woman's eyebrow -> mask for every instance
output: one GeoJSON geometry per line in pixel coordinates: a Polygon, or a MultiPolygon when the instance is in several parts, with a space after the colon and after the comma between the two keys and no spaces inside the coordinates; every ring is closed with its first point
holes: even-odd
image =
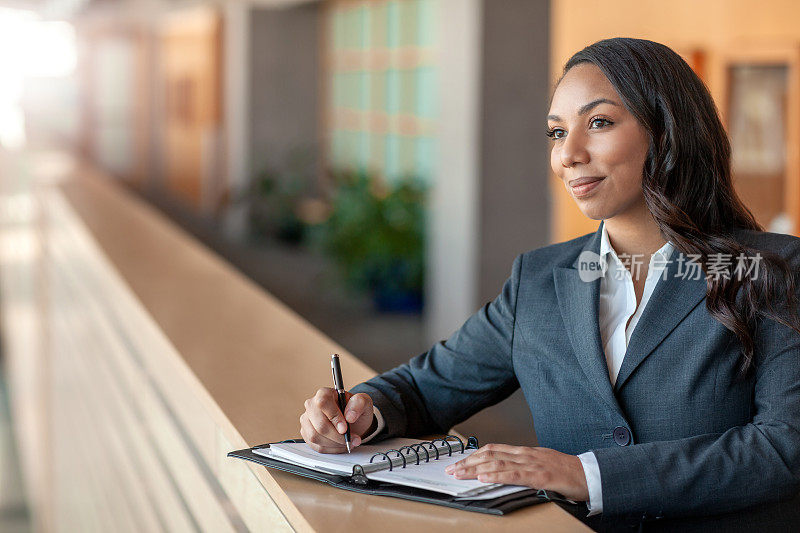
{"type": "Polygon", "coordinates": [[[581,107],[578,112],[579,115],[585,115],[595,107],[602,103],[606,103],[611,105],[618,106],[618,104],[612,100],[604,98],[600,98],[588,103],[581,107]]]}
{"type": "MultiPolygon", "coordinates": [[[[588,103],[582,106],[578,111],[578,115],[584,115],[590,112],[593,108],[602,103],[605,103],[616,106],[620,105],[616,102],[606,98],[599,98],[588,103]]],[[[555,121],[562,121],[561,117],[557,115],[548,115],[547,119],[555,121]]]]}

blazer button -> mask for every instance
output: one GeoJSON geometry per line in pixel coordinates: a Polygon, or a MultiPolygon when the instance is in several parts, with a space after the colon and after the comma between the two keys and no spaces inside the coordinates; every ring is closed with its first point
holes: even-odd
{"type": "Polygon", "coordinates": [[[631,434],[629,429],[625,427],[619,426],[613,430],[613,439],[616,444],[620,446],[627,446],[631,441],[631,434]]]}

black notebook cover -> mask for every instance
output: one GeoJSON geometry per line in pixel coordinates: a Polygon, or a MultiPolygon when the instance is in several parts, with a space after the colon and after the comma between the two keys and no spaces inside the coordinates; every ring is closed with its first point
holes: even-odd
{"type": "MultiPolygon", "coordinates": [[[[229,452],[227,456],[251,461],[265,466],[327,483],[338,488],[368,494],[393,497],[470,511],[498,515],[504,515],[520,508],[549,501],[568,503],[574,503],[551,491],[532,489],[510,494],[493,499],[481,500],[459,500],[452,496],[427,490],[371,480],[364,484],[356,483],[350,476],[325,473],[269,458],[255,453],[250,448],[229,452]]],[[[266,444],[255,448],[268,447],[266,444]]]]}

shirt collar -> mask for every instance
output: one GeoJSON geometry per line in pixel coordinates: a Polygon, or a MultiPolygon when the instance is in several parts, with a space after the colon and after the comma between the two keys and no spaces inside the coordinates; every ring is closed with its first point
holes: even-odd
{"type": "MultiPolygon", "coordinates": [[[[602,259],[607,261],[606,257],[609,253],[618,260],[617,255],[610,242],[605,223],[603,223],[602,226],[600,247],[599,254],[602,259]]],[[[663,262],[668,261],[672,253],[673,247],[672,242],[668,241],[659,249],[654,254],[654,256],[658,254],[663,262]]]]}
{"type": "Polygon", "coordinates": [[[599,254],[601,258],[605,259],[608,254],[614,251],[610,243],[605,222],[602,226],[600,247],[599,254]]]}

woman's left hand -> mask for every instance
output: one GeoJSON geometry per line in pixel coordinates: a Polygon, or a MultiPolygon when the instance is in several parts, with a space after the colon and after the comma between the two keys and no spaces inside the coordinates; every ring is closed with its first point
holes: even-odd
{"type": "Polygon", "coordinates": [[[447,467],[445,471],[459,479],[477,479],[483,482],[530,486],[534,488],[557,491],[567,498],[577,501],[588,501],[589,495],[582,463],[577,456],[562,453],[552,449],[537,447],[524,447],[499,444],[490,444],[482,447],[468,457],[447,467]]]}

